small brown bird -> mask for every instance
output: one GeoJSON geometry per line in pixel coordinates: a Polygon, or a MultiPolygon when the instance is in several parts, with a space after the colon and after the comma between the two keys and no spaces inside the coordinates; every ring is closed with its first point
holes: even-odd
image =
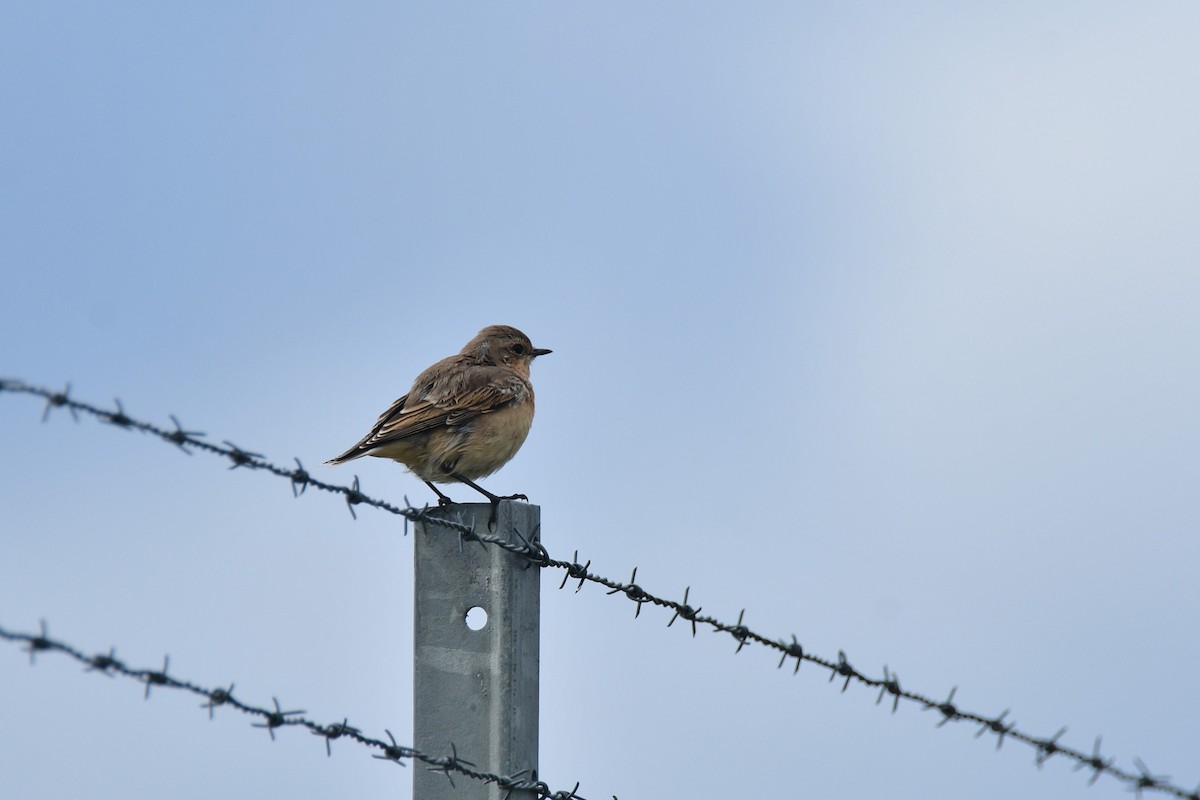
{"type": "Polygon", "coordinates": [[[534,391],[529,378],[532,360],[553,351],[534,347],[527,336],[511,326],[495,325],[484,328],[456,355],[443,359],[420,373],[409,392],[395,401],[379,418],[369,433],[349,450],[325,463],[336,465],[367,455],[401,461],[439,496],[439,506],[453,502],[433,484],[462,482],[486,496],[495,509],[501,499],[528,499],[524,494],[495,496],[473,481],[496,472],[514,456],[528,435],[534,413],[534,391]]]}

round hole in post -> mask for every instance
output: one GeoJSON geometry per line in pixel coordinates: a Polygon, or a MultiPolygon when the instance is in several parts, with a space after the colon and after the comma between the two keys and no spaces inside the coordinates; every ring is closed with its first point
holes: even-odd
{"type": "Polygon", "coordinates": [[[479,606],[473,606],[467,610],[465,617],[465,622],[470,630],[477,631],[481,630],[487,625],[488,617],[486,610],[479,606]]]}

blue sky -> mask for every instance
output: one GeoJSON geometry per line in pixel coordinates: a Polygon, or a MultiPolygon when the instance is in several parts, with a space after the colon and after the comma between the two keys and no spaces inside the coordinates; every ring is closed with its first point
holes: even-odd
{"type": "MultiPolygon", "coordinates": [[[[534,365],[538,418],[521,454],[484,485],[538,502],[550,552],[592,559],[595,571],[677,597],[751,626],[878,675],[886,662],[907,687],[986,714],[1008,709],[1023,729],[1089,751],[1096,734],[1124,769],[1137,757],[1189,790],[1196,785],[1194,664],[1200,656],[1200,499],[1200,110],[1200,12],[1194,3],[343,3],[167,4],[9,3],[0,13],[0,225],[2,376],[57,388],[69,380],[77,397],[165,425],[173,413],[189,427],[320,474],[390,499],[430,500],[426,487],[392,462],[317,467],[356,440],[420,370],[492,323],[514,324],[555,353],[534,365]]],[[[151,439],[57,413],[43,426],[33,399],[1,394],[0,626],[34,631],[40,618],[71,644],[153,668],[169,652],[174,674],[211,687],[237,681],[238,694],[411,741],[411,544],[394,518],[317,495],[293,500],[285,481],[180,453],[151,439]]],[[[685,629],[592,587],[560,594],[546,574],[542,610],[541,768],[546,781],[591,797],[765,795],[1062,798],[1084,793],[1087,775],[1009,743],[1002,750],[911,706],[890,717],[862,687],[839,693],[818,670],[776,671],[772,654],[685,629]]],[[[6,797],[192,797],[300,794],[409,797],[409,773],[292,730],[274,742],[232,713],[208,722],[192,699],[81,673],[76,664],[0,648],[0,763],[6,797]]],[[[1089,796],[1125,797],[1125,787],[1102,777],[1089,796]]]]}

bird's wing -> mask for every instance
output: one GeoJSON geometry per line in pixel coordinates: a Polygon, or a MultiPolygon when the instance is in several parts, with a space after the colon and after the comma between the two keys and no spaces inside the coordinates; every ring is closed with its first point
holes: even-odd
{"type": "Polygon", "coordinates": [[[524,399],[529,393],[528,382],[510,370],[497,367],[476,365],[465,369],[439,369],[440,363],[421,374],[409,393],[396,401],[382,414],[370,433],[352,449],[361,454],[381,446],[442,427],[456,427],[483,414],[492,412],[524,399]]]}
{"type": "Polygon", "coordinates": [[[341,464],[358,458],[366,454],[372,446],[370,442],[376,437],[380,429],[384,425],[394,416],[400,413],[408,399],[408,394],[395,400],[388,409],[383,412],[369,433],[349,449],[325,463],[332,465],[341,464]]]}

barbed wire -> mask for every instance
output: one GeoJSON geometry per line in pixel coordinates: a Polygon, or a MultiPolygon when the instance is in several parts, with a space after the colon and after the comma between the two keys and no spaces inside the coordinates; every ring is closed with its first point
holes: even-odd
{"type": "Polygon", "coordinates": [[[115,409],[108,410],[70,398],[71,384],[58,392],[10,379],[0,379],[0,393],[7,392],[43,397],[46,402],[41,418],[44,423],[55,408],[66,408],[77,422],[81,412],[119,428],[151,434],[191,455],[189,447],[230,459],[230,469],[242,468],[265,471],[289,480],[294,496],[301,496],[309,487],[343,496],[352,516],[357,518],[354,507],[361,504],[371,506],[399,515],[405,515],[406,510],[391,503],[366,496],[359,490],[359,478],[355,475],[351,486],[331,484],[313,477],[296,457],[296,468],[285,468],[270,462],[261,454],[245,450],[228,441],[217,444],[204,440],[205,433],[186,430],[174,415],[170,415],[174,428],[168,429],[127,416],[120,399],[114,400],[115,409]]]}
{"type": "Polygon", "coordinates": [[[1139,795],[1144,791],[1162,792],[1187,800],[1200,800],[1200,786],[1190,791],[1169,782],[1169,776],[1154,775],[1140,758],[1133,758],[1137,772],[1116,766],[1116,758],[1106,757],[1100,751],[1101,737],[1097,737],[1090,753],[1059,744],[1067,729],[1063,727],[1050,737],[1040,737],[1017,728],[1016,723],[1007,719],[1009,708],[994,717],[963,709],[953,702],[958,686],[952,687],[944,701],[902,688],[897,674],[884,665],[882,677],[871,677],[852,666],[844,651],[839,650],[836,662],[805,650],[793,633],[790,641],[768,637],[745,625],[743,608],[735,625],[701,613],[702,608],[689,603],[690,587],[685,588],[682,602],[652,593],[638,584],[636,566],[628,583],[590,572],[591,560],[581,564],[577,550],[570,561],[553,558],[532,531],[528,537],[514,530],[518,542],[439,516],[438,509],[402,507],[367,496],[361,490],[357,475],[350,487],[325,483],[310,477],[297,458],[294,471],[277,466],[258,454],[243,450],[226,441],[223,447],[196,438],[205,434],[184,430],[173,415],[174,432],[129,417],[118,400],[112,412],[69,398],[70,384],[59,393],[11,380],[0,380],[0,390],[40,396],[46,400],[43,422],[53,408],[66,407],[76,419],[79,410],[110,424],[150,433],[185,450],[189,446],[231,459],[231,466],[265,470],[291,481],[294,496],[300,496],[308,486],[343,495],[355,519],[354,505],[365,504],[404,517],[406,535],[409,521],[453,530],[461,539],[499,547],[528,560],[534,566],[565,570],[559,589],[576,580],[576,593],[588,582],[605,587],[609,595],[621,594],[636,604],[635,619],[647,603],[672,612],[667,628],[680,619],[690,622],[694,638],[700,625],[733,636],[738,654],[751,642],[780,654],[778,669],[794,658],[793,675],[807,661],[829,671],[829,683],[841,678],[844,693],[853,681],[879,691],[876,706],[890,695],[894,714],[902,699],[941,714],[938,728],[954,721],[980,725],[975,738],[994,733],[998,750],[1006,737],[1033,747],[1037,767],[1056,755],[1074,762],[1075,770],[1091,770],[1090,786],[1104,774],[1124,783],[1139,795]]]}
{"type": "Polygon", "coordinates": [[[685,588],[683,602],[655,595],[638,585],[636,566],[629,582],[616,581],[588,571],[590,561],[580,565],[577,550],[572,561],[554,560],[536,537],[526,537],[514,530],[518,543],[497,535],[481,532],[466,524],[440,517],[438,509],[423,509],[418,512],[417,521],[454,530],[464,541],[477,541],[498,547],[523,557],[539,567],[554,567],[566,571],[558,589],[564,589],[568,581],[577,580],[576,593],[589,581],[607,587],[609,595],[622,594],[635,603],[635,619],[639,616],[643,605],[649,603],[673,612],[667,627],[682,619],[691,623],[693,638],[699,625],[709,626],[714,632],[730,634],[737,643],[735,654],[740,652],[750,641],[780,653],[778,669],[794,658],[793,674],[798,673],[801,663],[808,661],[829,671],[829,682],[843,678],[842,692],[846,691],[852,681],[880,690],[876,702],[878,706],[887,695],[892,697],[892,713],[896,713],[901,699],[917,703],[925,710],[936,709],[942,716],[936,726],[941,727],[950,722],[966,722],[980,725],[976,739],[989,732],[996,735],[997,750],[1007,737],[1034,747],[1036,765],[1040,768],[1052,756],[1061,756],[1074,761],[1076,770],[1088,769],[1092,771],[1090,786],[1104,773],[1125,783],[1139,795],[1143,791],[1160,791],[1188,800],[1200,800],[1200,786],[1190,792],[1169,783],[1169,776],[1154,775],[1140,758],[1135,758],[1136,773],[1115,766],[1115,759],[1104,757],[1100,751],[1101,737],[1097,736],[1090,754],[1063,745],[1058,742],[1068,729],[1062,726],[1052,737],[1042,738],[1019,730],[1014,722],[1006,720],[1009,708],[994,718],[960,708],[954,702],[957,686],[951,688],[945,700],[940,700],[902,688],[897,674],[884,665],[882,678],[872,677],[857,670],[850,664],[844,651],[839,650],[836,662],[805,651],[793,633],[790,641],[766,637],[744,624],[745,610],[740,611],[736,625],[700,613],[701,608],[689,605],[690,587],[685,588]]]}
{"type": "Polygon", "coordinates": [[[46,623],[42,620],[39,634],[12,632],[0,626],[0,638],[15,643],[23,642],[33,665],[39,652],[59,652],[83,664],[86,671],[129,678],[145,685],[144,699],[149,699],[152,688],[158,687],[185,691],[207,699],[200,707],[208,710],[211,720],[217,707],[229,707],[260,720],[251,725],[266,730],[274,742],[276,729],[297,726],[325,739],[327,756],[331,756],[333,740],[344,739],[381,751],[371,757],[405,766],[405,760],[423,762],[430,770],[442,772],[453,785],[452,772],[484,783],[495,784],[506,791],[505,798],[518,791],[527,791],[544,800],[587,800],[578,794],[579,782],[570,790],[554,790],[527,770],[506,777],[479,769],[474,763],[459,755],[455,746],[451,742],[451,755],[435,756],[409,746],[399,745],[389,730],[385,730],[388,741],[368,736],[344,719],[340,722],[323,725],[304,716],[305,710],[283,710],[277,698],[272,698],[274,708],[270,709],[245,703],[233,695],[234,683],[227,688],[209,689],[169,674],[169,657],[164,657],[162,669],[142,669],[130,667],[115,655],[115,647],[106,652],[89,655],[70,645],[49,636],[46,623]]]}

